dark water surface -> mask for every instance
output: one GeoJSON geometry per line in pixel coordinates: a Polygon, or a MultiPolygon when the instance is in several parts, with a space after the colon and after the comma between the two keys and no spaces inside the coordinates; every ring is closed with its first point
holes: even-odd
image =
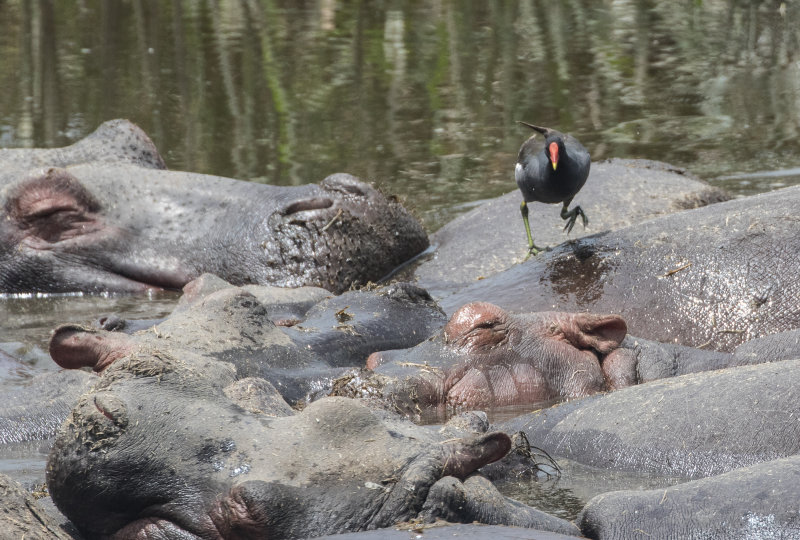
{"type": "Polygon", "coordinates": [[[532,1],[474,2],[201,1],[82,1],[78,2],[6,1],[0,4],[0,146],[61,146],[75,141],[109,118],[126,117],[143,126],[173,168],[279,184],[308,183],[340,170],[367,178],[405,199],[433,229],[452,217],[452,206],[515,190],[512,172],[517,150],[529,132],[514,122],[521,119],[574,133],[597,159],[608,157],[641,157],[671,162],[742,195],[800,182],[800,5],[770,1],[532,1]]]}
{"type": "MultiPolygon", "coordinates": [[[[519,146],[529,133],[514,121],[523,120],[572,132],[586,145],[595,160],[610,157],[639,157],[671,162],[742,196],[800,182],[800,5],[791,2],[731,0],[633,1],[413,1],[339,2],[335,0],[297,1],[124,1],[84,0],[75,2],[0,0],[0,147],[51,147],[71,144],[111,118],[130,118],[150,135],[171,168],[284,185],[314,182],[333,172],[346,171],[362,177],[403,198],[432,231],[477,201],[515,190],[512,171],[519,146]]],[[[53,367],[45,351],[50,330],[62,322],[87,323],[108,312],[143,318],[163,316],[173,307],[177,295],[151,297],[0,297],[0,382],[7,384],[53,367]],[[4,360],[3,352],[24,357],[21,368],[4,360]]],[[[513,494],[570,518],[590,494],[611,485],[602,477],[598,488],[575,486],[576,473],[558,483],[516,485],[513,494]]],[[[645,486],[647,482],[634,479],[613,486],[645,486]]],[[[7,460],[0,470],[18,467],[7,460]]]]}

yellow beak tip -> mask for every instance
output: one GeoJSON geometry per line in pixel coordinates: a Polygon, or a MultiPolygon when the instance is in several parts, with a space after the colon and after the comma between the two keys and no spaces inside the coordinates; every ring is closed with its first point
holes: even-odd
{"type": "Polygon", "coordinates": [[[557,166],[557,163],[555,162],[552,163],[553,170],[556,170],[557,166]]]}

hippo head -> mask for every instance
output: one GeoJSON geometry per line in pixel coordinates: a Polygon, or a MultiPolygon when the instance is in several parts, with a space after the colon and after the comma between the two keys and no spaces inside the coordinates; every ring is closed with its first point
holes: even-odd
{"type": "Polygon", "coordinates": [[[338,532],[384,527],[422,515],[515,524],[529,526],[530,509],[500,496],[492,486],[470,475],[480,467],[504,456],[510,450],[509,436],[499,432],[446,441],[436,433],[344,398],[324,398],[293,416],[270,417],[245,410],[227,397],[221,388],[233,381],[234,373],[228,364],[187,355],[179,358],[156,350],[138,351],[112,363],[92,390],[80,398],[57,438],[47,465],[47,485],[57,506],[87,537],[298,538],[338,532]]]}
{"type": "Polygon", "coordinates": [[[628,385],[635,374],[635,363],[627,353],[618,348],[626,334],[626,324],[619,316],[582,313],[545,312],[514,315],[490,303],[474,302],[457,309],[440,334],[411,349],[373,353],[366,365],[381,377],[388,377],[389,389],[382,391],[404,410],[431,407],[478,408],[535,403],[580,396],[628,385]]]}
{"type": "MultiPolygon", "coordinates": [[[[398,203],[383,196],[377,190],[347,174],[333,174],[317,185],[281,187],[197,174],[162,170],[133,159],[102,160],[98,153],[90,154],[67,147],[60,152],[42,151],[52,164],[30,169],[22,166],[48,162],[44,159],[21,161],[0,152],[0,168],[6,160],[14,164],[0,173],[0,292],[136,292],[157,289],[178,289],[204,272],[211,272],[233,284],[312,285],[338,292],[368,281],[376,281],[427,247],[428,241],[421,224],[398,203]]],[[[92,139],[94,145],[102,145],[102,140],[92,139]]]]}
{"type": "Polygon", "coordinates": [[[349,174],[337,173],[327,177],[318,185],[297,187],[298,196],[282,204],[267,221],[269,227],[263,233],[264,281],[283,286],[315,285],[338,293],[368,281],[377,281],[428,247],[428,239],[420,223],[397,202],[384,196],[374,188],[349,174]]]}

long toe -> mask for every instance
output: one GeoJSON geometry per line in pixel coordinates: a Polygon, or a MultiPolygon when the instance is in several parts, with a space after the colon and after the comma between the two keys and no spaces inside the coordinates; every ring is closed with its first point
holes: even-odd
{"type": "Polygon", "coordinates": [[[527,260],[530,256],[535,256],[539,254],[539,253],[548,249],[549,248],[541,248],[535,245],[531,245],[529,248],[528,252],[523,260],[523,261],[527,260]]]}
{"type": "Polygon", "coordinates": [[[577,207],[577,211],[581,218],[584,227],[585,229],[588,224],[589,220],[585,213],[582,209],[581,207],[577,207]]]}
{"type": "Polygon", "coordinates": [[[577,218],[577,214],[573,214],[567,218],[566,217],[567,221],[565,225],[563,230],[568,233],[570,233],[571,232],[573,228],[577,218]]]}

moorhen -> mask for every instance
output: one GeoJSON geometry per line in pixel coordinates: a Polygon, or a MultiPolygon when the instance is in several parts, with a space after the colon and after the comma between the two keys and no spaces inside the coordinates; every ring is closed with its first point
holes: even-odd
{"type": "Polygon", "coordinates": [[[521,121],[519,123],[529,127],[545,136],[544,144],[537,141],[535,134],[523,143],[520,149],[515,169],[515,179],[524,199],[520,207],[527,235],[529,247],[528,256],[537,254],[543,249],[535,246],[529,225],[527,202],[562,203],[561,218],[568,221],[563,229],[570,233],[579,215],[585,228],[589,221],[580,205],[568,210],[569,204],[585,183],[590,169],[590,155],[580,142],[570,135],[566,135],[552,129],[537,126],[521,121]]]}

